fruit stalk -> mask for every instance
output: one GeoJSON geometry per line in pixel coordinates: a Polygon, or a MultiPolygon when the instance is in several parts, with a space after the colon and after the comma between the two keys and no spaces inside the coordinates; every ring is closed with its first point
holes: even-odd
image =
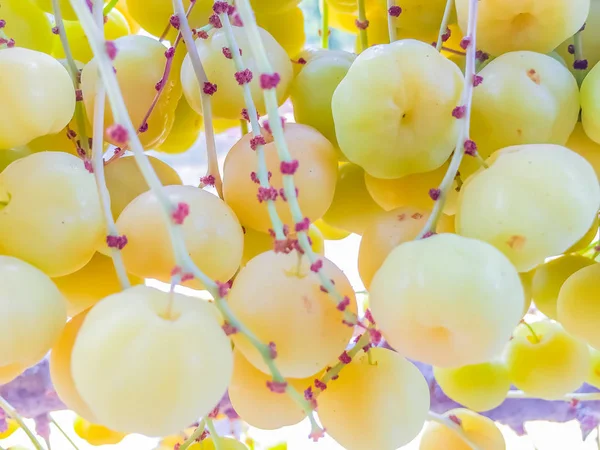
{"type": "Polygon", "coordinates": [[[178,16],[180,25],[180,32],[182,35],[199,85],[201,96],[201,103],[204,120],[207,152],[207,171],[206,178],[212,176],[214,180],[214,185],[220,198],[223,199],[222,183],[222,179],[219,171],[212,115],[212,106],[210,96],[204,91],[203,87],[209,81],[199,56],[183,5],[182,0],[173,0],[173,5],[176,16],[178,16]]]}
{"type": "Polygon", "coordinates": [[[321,47],[324,49],[328,49],[329,45],[329,6],[326,0],[321,0],[321,14],[322,12],[321,21],[321,47]]]}
{"type": "Polygon", "coordinates": [[[574,66],[576,70],[576,78],[580,87],[587,73],[587,69],[582,70],[577,67],[578,62],[584,60],[583,43],[583,34],[584,30],[582,29],[577,32],[574,36],[574,66]]]}
{"type": "Polygon", "coordinates": [[[418,236],[419,240],[429,233],[435,232],[436,226],[445,205],[448,193],[451,188],[465,153],[465,142],[469,139],[470,133],[470,129],[471,109],[474,85],[474,78],[476,74],[475,64],[476,62],[476,35],[478,4],[478,0],[469,0],[469,14],[467,36],[462,40],[468,43],[467,51],[463,93],[461,99],[461,107],[465,108],[464,116],[458,120],[462,121],[459,130],[457,142],[449,167],[439,187],[440,195],[435,203],[431,214],[425,226],[418,236]]]}
{"type": "Polygon", "coordinates": [[[186,441],[179,446],[179,450],[186,450],[190,446],[204,433],[206,426],[206,419],[202,419],[199,424],[194,431],[189,437],[186,441]]]}
{"type": "MultiPolygon", "coordinates": [[[[98,65],[113,112],[116,122],[125,129],[136,161],[141,172],[151,191],[156,197],[162,208],[175,258],[175,263],[185,271],[191,273],[200,280],[215,299],[215,304],[227,321],[240,332],[245,335],[257,349],[273,375],[274,381],[281,383],[285,382],[271,355],[271,348],[263,343],[235,317],[225,299],[225,293],[221,292],[221,285],[210,278],[195,265],[187,250],[181,228],[174,226],[171,215],[177,210],[166,194],[160,181],[145,153],[129,115],[109,57],[106,50],[104,41],[96,29],[91,15],[84,0],[70,0],[72,6],[80,21],[94,54],[98,61],[98,65]]],[[[313,426],[318,426],[312,415],[312,409],[309,403],[292,387],[288,383],[286,391],[306,413],[309,417],[313,426]]]]}
{"type": "Polygon", "coordinates": [[[396,42],[397,38],[397,34],[396,21],[398,18],[392,15],[393,7],[397,6],[395,0],[387,0],[387,16],[388,30],[390,43],[396,42]]]}
{"type": "MultiPolygon", "coordinates": [[[[238,0],[237,4],[252,51],[257,63],[261,75],[273,75],[273,70],[259,33],[257,25],[248,0],[238,0]]],[[[285,139],[283,126],[278,109],[277,95],[275,89],[262,89],[269,118],[270,126],[279,158],[281,162],[292,163],[292,158],[285,139]]],[[[293,219],[296,224],[302,223],[305,218],[300,208],[296,193],[293,175],[283,174],[283,187],[293,219]]],[[[306,231],[300,230],[297,234],[299,245],[312,265],[321,258],[312,249],[306,231]]],[[[324,289],[330,294],[337,306],[344,300],[342,296],[331,281],[322,270],[318,270],[318,275],[324,289]]],[[[353,325],[358,323],[358,317],[346,308],[343,313],[345,322],[353,325]]]]}
{"type": "MultiPolygon", "coordinates": [[[[74,88],[76,91],[80,89],[79,74],[79,70],[76,65],[73,57],[65,31],[64,24],[60,7],[59,0],[52,0],[52,4],[55,21],[55,25],[58,30],[61,43],[67,62],[67,69],[73,82],[74,88]]],[[[86,121],[84,105],[82,101],[77,101],[75,108],[75,116],[80,144],[85,151],[87,156],[89,154],[89,143],[86,130],[86,121]]]]}
{"type": "MultiPolygon", "coordinates": [[[[592,401],[596,401],[600,400],[600,392],[582,393],[576,393],[578,392],[565,395],[562,399],[557,399],[567,402],[571,402],[592,401]]],[[[536,397],[529,395],[522,391],[516,390],[512,390],[507,393],[507,399],[538,399],[536,397]]]]}
{"type": "Polygon", "coordinates": [[[210,418],[206,418],[206,425],[211,435],[213,442],[215,446],[215,450],[223,450],[221,440],[217,432],[212,419],[210,418]]]}
{"type": "Polygon", "coordinates": [[[109,3],[107,3],[103,10],[103,15],[105,16],[109,14],[112,10],[118,4],[119,0],[110,0],[109,3]]]}
{"type": "Polygon", "coordinates": [[[359,33],[361,45],[361,51],[365,51],[368,47],[368,39],[367,30],[369,23],[366,16],[366,9],[364,0],[357,0],[358,12],[358,18],[357,25],[359,28],[359,33]]]}
{"type": "Polygon", "coordinates": [[[436,48],[438,52],[442,50],[443,42],[443,37],[446,33],[450,17],[451,12],[454,6],[454,0],[447,0],[446,6],[438,35],[438,39],[437,41],[436,48]]]}
{"type": "Polygon", "coordinates": [[[428,414],[429,420],[437,422],[447,427],[452,430],[458,435],[459,435],[464,442],[473,450],[483,450],[480,447],[471,441],[462,428],[462,426],[458,424],[451,419],[437,413],[429,412],[428,414]]]}
{"type": "MultiPolygon", "coordinates": [[[[104,147],[104,123],[106,94],[100,77],[97,82],[98,86],[97,91],[97,96],[94,108],[92,155],[92,164],[94,175],[107,230],[108,236],[120,236],[115,223],[111,209],[111,199],[106,184],[104,169],[103,151],[104,147]]],[[[121,251],[115,247],[111,247],[111,257],[122,289],[130,288],[130,284],[123,261],[121,251]]],[[[104,27],[103,18],[102,3],[97,0],[93,6],[93,13],[95,17],[99,33],[103,36],[104,27]]]]}
{"type": "Polygon", "coordinates": [[[69,436],[55,420],[51,415],[49,415],[51,424],[53,424],[66,439],[72,446],[75,450],[80,450],[77,446],[69,436]]]}
{"type": "MultiPolygon", "coordinates": [[[[239,49],[228,14],[224,13],[219,15],[222,24],[225,31],[227,40],[232,57],[238,72],[242,72],[246,69],[239,49]]],[[[251,91],[248,83],[244,83],[242,87],[246,107],[250,121],[252,131],[254,138],[262,136],[256,107],[253,100],[251,91]]],[[[271,185],[269,179],[263,145],[257,145],[256,150],[258,165],[257,176],[259,180],[261,187],[270,189],[271,185]]],[[[277,212],[274,200],[267,200],[267,206],[269,215],[275,234],[276,239],[281,240],[285,240],[285,235],[283,229],[283,224],[277,212]]]]}
{"type": "Polygon", "coordinates": [[[40,443],[35,437],[33,433],[24,422],[23,418],[11,407],[1,395],[0,397],[0,408],[4,410],[7,415],[16,421],[20,428],[22,428],[29,438],[34,446],[36,450],[44,450],[40,443]]]}

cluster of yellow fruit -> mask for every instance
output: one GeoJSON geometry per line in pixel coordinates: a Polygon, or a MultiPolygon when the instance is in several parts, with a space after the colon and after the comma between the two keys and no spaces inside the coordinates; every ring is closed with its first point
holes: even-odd
{"type": "MultiPolygon", "coordinates": [[[[311,415],[315,403],[324,429],[345,448],[394,450],[416,438],[428,417],[431,396],[425,378],[407,358],[433,365],[436,380],[448,396],[474,411],[488,411],[504,401],[512,383],[526,394],[545,399],[562,398],[586,381],[600,388],[599,263],[594,261],[600,201],[600,63],[585,74],[581,58],[571,64],[570,47],[579,57],[583,23],[598,21],[600,0],[455,1],[406,0],[401,6],[382,0],[325,0],[331,26],[361,34],[359,55],[339,50],[304,50],[304,18],[297,1],[243,0],[236,2],[184,1],[196,39],[186,48],[177,37],[181,18],[166,1],[120,0],[106,16],[103,42],[97,42],[73,0],[7,0],[0,10],[0,94],[4,107],[0,127],[0,243],[0,325],[7,338],[0,341],[0,382],[8,382],[51,350],[51,377],[60,399],[80,416],[74,430],[94,445],[118,443],[127,432],[159,437],[171,436],[211,413],[227,391],[237,414],[250,425],[269,430],[295,424],[311,415]],[[132,143],[122,130],[123,113],[115,103],[100,113],[107,90],[109,98],[122,100],[144,150],[180,153],[192,147],[206,121],[221,129],[269,112],[271,123],[244,135],[229,148],[223,167],[222,199],[195,186],[184,186],[179,174],[165,162],[136,150],[134,156],[107,157],[104,171],[90,163],[88,134],[108,149],[132,143]],[[356,294],[346,274],[324,255],[324,239],[340,239],[352,233],[362,236],[357,264],[372,309],[359,321],[356,294]],[[213,303],[174,292],[175,283],[219,293],[213,303]],[[280,124],[275,110],[290,98],[296,123],[280,124]],[[533,302],[550,319],[520,324],[533,302]],[[168,293],[143,285],[146,278],[172,284],[168,293]],[[110,256],[123,263],[125,278],[117,276],[110,256]],[[163,187],[149,190],[150,168],[163,187]],[[441,49],[432,46],[442,25],[441,49]],[[377,346],[382,335],[394,351],[377,346]],[[119,235],[106,232],[113,221],[119,235]],[[200,71],[210,80],[200,84],[200,71]]],[[[462,408],[427,426],[420,449],[462,449],[469,440],[487,450],[504,449],[504,439],[493,422],[462,408]]],[[[182,444],[189,434],[163,439],[161,449],[182,444]]],[[[220,437],[221,449],[242,450],[246,445],[220,437]]],[[[600,60],[600,50],[587,37],[591,49],[588,65],[600,60]]],[[[187,448],[212,448],[214,436],[187,448]]]]}

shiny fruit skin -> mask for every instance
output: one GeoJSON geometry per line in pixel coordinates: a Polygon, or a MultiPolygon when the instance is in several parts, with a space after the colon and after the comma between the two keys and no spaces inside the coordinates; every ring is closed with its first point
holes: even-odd
{"type": "Polygon", "coordinates": [[[488,242],[502,251],[513,263],[520,272],[529,271],[549,257],[563,253],[587,233],[597,214],[600,203],[600,189],[596,175],[590,165],[584,158],[564,147],[550,144],[512,146],[498,151],[488,160],[489,168],[478,172],[467,179],[460,192],[456,217],[456,230],[458,234],[488,242]]]}
{"type": "Polygon", "coordinates": [[[600,180],[600,145],[588,137],[580,121],[576,126],[565,146],[583,157],[591,164],[600,180]]]}
{"type": "Polygon", "coordinates": [[[568,278],[573,274],[587,266],[594,264],[593,259],[575,254],[570,255],[564,255],[538,266],[532,281],[532,296],[537,308],[550,319],[558,320],[557,311],[557,305],[560,289],[568,278]]]}
{"type": "Polygon", "coordinates": [[[510,380],[508,370],[502,361],[493,361],[484,363],[453,368],[434,368],[434,377],[446,395],[453,400],[474,411],[480,412],[491,410],[503,403],[510,388],[510,380]]]}
{"type": "MultiPolygon", "coordinates": [[[[359,249],[358,262],[359,275],[365,287],[369,289],[373,278],[392,250],[401,244],[415,239],[425,225],[430,215],[430,211],[411,207],[402,207],[388,212],[374,220],[366,229],[363,234],[359,249]]],[[[453,232],[453,221],[450,217],[443,215],[437,227],[437,231],[441,233],[453,232]]]]}
{"type": "Polygon", "coordinates": [[[88,263],[105,234],[105,227],[94,177],[85,169],[82,160],[70,154],[59,152],[42,152],[30,155],[13,163],[0,174],[0,184],[5,202],[0,212],[0,250],[2,254],[18,257],[39,268],[52,277],[62,276],[75,272],[88,263]]]}
{"type": "Polygon", "coordinates": [[[381,215],[384,214],[384,210],[373,200],[366,188],[365,183],[365,172],[358,166],[351,163],[347,163],[340,166],[338,173],[338,178],[335,192],[332,204],[323,217],[326,222],[338,228],[345,229],[357,234],[362,234],[369,225],[381,215]]]}
{"type": "MultiPolygon", "coordinates": [[[[251,364],[238,350],[234,350],[234,368],[232,380],[229,386],[228,391],[232,406],[241,418],[251,426],[266,430],[275,430],[285,426],[295,425],[303,420],[306,416],[303,410],[289,396],[273,392],[266,388],[266,383],[272,380],[271,375],[266,375],[251,364]]],[[[307,387],[312,385],[315,376],[303,379],[287,379],[287,382],[300,392],[304,392],[307,387]]]]}
{"type": "MultiPolygon", "coordinates": [[[[72,56],[76,60],[84,64],[88,63],[94,56],[86,35],[79,21],[65,21],[64,26],[72,56]]],[[[105,40],[113,40],[131,34],[131,29],[124,15],[118,9],[114,8],[108,14],[104,27],[105,40]]],[[[52,53],[55,58],[60,59],[66,58],[62,44],[59,38],[55,38],[52,53]]]]}
{"type": "Polygon", "coordinates": [[[376,178],[391,179],[417,173],[431,171],[441,166],[448,158],[455,147],[459,123],[452,115],[452,111],[460,101],[463,79],[460,69],[456,65],[437,53],[431,45],[415,40],[408,39],[370,48],[358,56],[345,77],[335,90],[332,101],[332,108],[337,138],[340,148],[348,160],[360,166],[368,173],[376,178]],[[396,77],[390,78],[389,73],[396,73],[396,77]]]}
{"type": "Polygon", "coordinates": [[[319,230],[322,234],[326,240],[339,240],[344,239],[353,233],[348,231],[337,228],[329,224],[322,219],[319,219],[314,222],[314,224],[319,230]]]}
{"type": "MultiPolygon", "coordinates": [[[[132,19],[136,21],[144,30],[155,36],[161,36],[169,24],[170,18],[173,13],[173,7],[171,3],[160,0],[127,0],[127,10],[132,19]]],[[[188,19],[191,27],[195,28],[203,26],[208,22],[208,18],[212,13],[212,1],[199,0],[188,19]]],[[[172,41],[176,35],[176,31],[171,27],[166,37],[172,41]]],[[[183,5],[186,11],[190,4],[190,0],[183,0],[183,5]]]]}
{"type": "Polygon", "coordinates": [[[71,371],[72,352],[75,341],[88,312],[87,310],[71,318],[64,328],[62,333],[52,348],[50,356],[50,375],[52,383],[60,400],[71,410],[90,421],[95,421],[94,415],[79,393],[75,384],[71,371]]]}
{"type": "Polygon", "coordinates": [[[9,148],[25,145],[32,140],[41,136],[58,132],[64,128],[72,118],[75,107],[75,94],[70,76],[64,67],[56,60],[47,54],[23,48],[16,47],[0,50],[0,96],[3,100],[3,116],[0,122],[0,148],[9,148]]]}
{"type": "MultiPolygon", "coordinates": [[[[52,279],[65,298],[67,305],[67,312],[70,317],[74,316],[89,308],[101,300],[109,295],[119,292],[122,288],[115,269],[113,262],[111,258],[100,253],[96,253],[88,263],[81,269],[71,274],[52,279]]],[[[144,280],[134,276],[128,276],[129,280],[132,285],[143,284],[144,280]]]]}
{"type": "MultiPolygon", "coordinates": [[[[135,198],[149,190],[148,186],[133,156],[123,156],[106,166],[105,171],[106,184],[111,198],[111,210],[115,219],[119,217],[121,213],[135,198]]],[[[151,165],[161,182],[162,186],[179,185],[183,184],[180,177],[175,170],[166,163],[155,157],[148,156],[151,165]]]]}
{"type": "MultiPolygon", "coordinates": [[[[249,262],[238,274],[228,297],[229,306],[235,315],[265,343],[274,342],[277,349],[277,364],[284,377],[305,378],[320,372],[343,352],[352,336],[352,328],[342,323],[343,316],[327,293],[322,291],[319,276],[310,269],[310,264],[306,255],[299,259],[296,252],[287,254],[270,251],[259,255],[249,262]]],[[[349,311],[356,311],[355,295],[349,281],[340,269],[325,258],[321,258],[323,262],[322,272],[333,279],[340,295],[349,297],[349,311]]],[[[270,373],[260,354],[245,336],[238,333],[232,336],[237,349],[256,367],[265,373],[270,373]]]]}
{"type": "MultiPolygon", "coordinates": [[[[71,5],[70,0],[58,0],[60,9],[62,15],[65,20],[77,20],[78,18],[76,14],[71,5]]],[[[52,2],[52,0],[34,0],[38,7],[45,12],[52,14],[54,13],[52,2]]]]}
{"type": "MultiPolygon", "coordinates": [[[[461,408],[448,411],[443,415],[447,418],[455,417],[460,421],[462,429],[468,438],[482,450],[506,450],[506,444],[502,433],[493,421],[488,418],[467,409],[459,409],[461,408]]],[[[419,450],[470,450],[472,447],[465,442],[455,431],[440,423],[431,421],[425,429],[419,446],[419,450]]]]}
{"type": "Polygon", "coordinates": [[[294,56],[302,50],[306,41],[306,37],[304,28],[305,22],[304,14],[301,8],[295,7],[274,15],[270,12],[262,14],[257,14],[256,18],[258,26],[262,28],[273,36],[277,42],[281,45],[290,57],[294,56]]]}
{"type": "Polygon", "coordinates": [[[312,126],[322,133],[334,146],[338,145],[336,136],[331,101],[336,88],[346,75],[356,56],[350,53],[341,51],[328,51],[316,58],[310,59],[302,67],[292,84],[290,94],[292,103],[294,107],[294,115],[296,122],[312,126]]]}
{"type": "Polygon", "coordinates": [[[3,312],[0,318],[0,325],[4,333],[12,338],[3,340],[0,346],[0,367],[9,366],[15,364],[24,365],[23,369],[40,360],[58,338],[66,322],[66,310],[63,297],[50,278],[38,269],[29,264],[16,258],[5,256],[0,256],[0,282],[2,286],[2,294],[0,298],[0,306],[3,312]]]}
{"type": "MultiPolygon", "coordinates": [[[[208,39],[197,39],[195,43],[206,74],[209,81],[217,85],[217,90],[211,97],[212,112],[216,118],[235,119],[241,119],[242,110],[246,107],[243,95],[243,89],[234,76],[237,71],[234,61],[226,58],[223,54],[223,48],[229,45],[223,28],[210,31],[208,39]]],[[[278,103],[282,104],[286,99],[293,76],[292,64],[284,48],[266,30],[258,29],[274,71],[280,75],[280,81],[276,88],[278,103]]],[[[237,42],[241,50],[244,66],[254,74],[249,85],[258,113],[262,116],[267,113],[262,90],[260,86],[260,73],[243,29],[235,26],[233,30],[237,42]]],[[[186,55],[181,70],[181,83],[185,97],[190,105],[198,114],[202,114],[200,88],[190,58],[186,55]]]]}
{"type": "Polygon", "coordinates": [[[590,358],[587,346],[584,342],[568,334],[560,324],[547,320],[530,323],[537,336],[532,335],[528,327],[522,325],[516,328],[512,339],[507,343],[504,356],[512,383],[527,394],[546,400],[555,400],[580,387],[588,373],[590,365],[590,358]]]}
{"type": "Polygon", "coordinates": [[[90,444],[95,446],[106,445],[115,445],[122,441],[127,436],[123,433],[116,432],[98,424],[91,423],[79,416],[75,420],[73,426],[75,433],[90,444]]]}
{"type": "MultiPolygon", "coordinates": [[[[333,200],[337,177],[338,164],[335,150],[331,143],[315,129],[305,125],[289,123],[285,125],[284,134],[292,158],[300,163],[294,175],[294,181],[299,193],[298,200],[302,213],[312,221],[320,219],[330,206],[333,200]]],[[[223,188],[225,201],[234,210],[241,222],[246,226],[265,233],[272,227],[267,208],[266,202],[259,203],[257,196],[259,186],[251,180],[251,172],[256,172],[258,168],[255,151],[251,147],[252,134],[247,134],[231,148],[225,159],[223,175],[223,188]]],[[[278,192],[283,188],[282,176],[276,146],[271,137],[265,133],[265,139],[267,144],[263,147],[268,171],[272,173],[271,184],[278,192]]],[[[294,224],[288,204],[279,198],[275,203],[278,214],[284,223],[294,230],[294,224]]]]}
{"type": "Polygon", "coordinates": [[[46,53],[51,53],[53,37],[51,30],[52,26],[47,16],[35,6],[35,1],[27,0],[3,0],[2,7],[2,19],[7,23],[3,29],[6,35],[14,40],[17,47],[21,47],[46,53]]]}
{"type": "MultiPolygon", "coordinates": [[[[575,34],[584,24],[588,15],[590,6],[590,0],[547,0],[543,2],[525,2],[518,0],[511,1],[501,0],[487,1],[479,7],[477,22],[477,39],[478,47],[491,54],[497,56],[507,52],[525,50],[543,53],[549,53],[565,40],[575,34]]],[[[466,33],[467,25],[469,0],[456,0],[456,6],[458,22],[462,30],[466,33]]]]}
{"type": "Polygon", "coordinates": [[[428,412],[430,400],[429,388],[423,376],[413,364],[395,352],[382,348],[373,348],[369,351],[370,358],[363,352],[359,353],[343,370],[337,380],[330,381],[318,399],[319,407],[318,411],[319,417],[328,434],[347,450],[394,450],[406,444],[416,437],[423,426],[428,412]],[[386,414],[381,414],[374,420],[380,411],[386,411],[386,414]]]}
{"type": "Polygon", "coordinates": [[[600,273],[600,263],[595,263],[577,271],[566,280],[560,290],[558,297],[557,312],[558,318],[568,332],[577,337],[584,340],[593,347],[600,348],[600,333],[596,325],[600,312],[598,301],[600,290],[598,283],[598,277],[600,273]]]}
{"type": "Polygon", "coordinates": [[[203,126],[203,118],[191,108],[185,98],[181,98],[177,106],[174,123],[172,128],[166,139],[156,150],[162,152],[172,154],[183,153],[190,149],[197,141],[203,126]]]}
{"type": "MultiPolygon", "coordinates": [[[[188,253],[194,262],[210,278],[223,282],[229,281],[239,268],[243,252],[243,231],[233,211],[218,197],[204,190],[190,186],[167,186],[162,189],[174,206],[184,202],[189,206],[189,213],[181,226],[188,253]]],[[[128,237],[128,242],[121,252],[127,271],[142,278],[154,278],[167,283],[171,282],[171,274],[176,264],[170,239],[162,208],[154,193],[149,191],[140,195],[125,208],[117,220],[117,226],[120,232],[128,237]]],[[[189,287],[203,288],[202,284],[197,278],[184,283],[189,287]]]]}
{"type": "MultiPolygon", "coordinates": [[[[162,78],[166,61],[165,55],[166,47],[154,39],[139,35],[119,37],[113,41],[118,50],[113,64],[116,70],[116,76],[134,127],[142,127],[142,122],[153,101],[156,94],[156,83],[162,78]]],[[[166,138],[173,125],[176,107],[180,97],[179,82],[175,75],[171,74],[163,89],[162,94],[151,115],[147,122],[148,130],[138,135],[143,145],[147,149],[159,146],[166,138]]],[[[99,78],[97,61],[95,57],[83,69],[81,86],[88,119],[93,124],[95,99],[98,86],[97,82],[99,78]]],[[[104,122],[107,129],[115,123],[111,109],[107,107],[104,122]]],[[[117,142],[105,132],[105,140],[118,146],[117,142]]]]}
{"type": "Polygon", "coordinates": [[[232,376],[233,360],[230,341],[221,328],[222,319],[213,304],[179,294],[168,293],[144,286],[137,286],[106,298],[89,311],[78,334],[72,351],[71,370],[76,387],[99,423],[116,431],[141,433],[150,436],[164,436],[183,429],[199,417],[209,413],[223,396],[232,376]],[[195,357],[190,357],[190,351],[194,352],[195,357]]]}
{"type": "Polygon", "coordinates": [[[507,258],[495,248],[484,242],[451,234],[442,234],[416,241],[404,242],[391,252],[371,282],[369,301],[373,316],[384,336],[393,348],[407,357],[440,367],[454,367],[485,362],[499,355],[514,328],[521,318],[524,305],[524,293],[518,273],[507,258]]]}
{"type": "Polygon", "coordinates": [[[471,137],[477,144],[479,154],[485,159],[495,151],[509,146],[528,144],[550,144],[565,145],[578,120],[580,105],[578,86],[574,76],[561,64],[550,56],[528,51],[521,51],[503,54],[486,65],[478,74],[485,80],[474,90],[471,125],[471,137]]]}

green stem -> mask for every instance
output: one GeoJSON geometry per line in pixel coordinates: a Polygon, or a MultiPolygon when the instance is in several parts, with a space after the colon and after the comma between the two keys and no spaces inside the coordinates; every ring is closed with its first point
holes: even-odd
{"type": "Polygon", "coordinates": [[[479,0],[469,0],[469,12],[467,37],[471,40],[467,49],[466,64],[463,91],[460,106],[464,106],[466,110],[464,118],[455,120],[460,120],[462,125],[459,130],[456,146],[448,169],[439,187],[441,193],[425,226],[416,239],[420,239],[430,232],[435,232],[437,223],[443,211],[447,198],[448,194],[451,189],[465,153],[464,142],[469,139],[470,133],[471,107],[474,87],[473,82],[476,73],[475,69],[476,55],[476,32],[478,5],[479,0]]]}
{"type": "Polygon", "coordinates": [[[55,420],[51,415],[50,417],[50,421],[68,441],[72,446],[75,450],[79,450],[77,446],[74,442],[63,429],[55,420]]]}
{"type": "Polygon", "coordinates": [[[522,321],[520,323],[528,328],[530,332],[534,339],[535,339],[536,343],[540,343],[541,341],[531,325],[524,320],[520,320],[522,321]]]}
{"type": "MultiPolygon", "coordinates": [[[[69,44],[66,34],[64,24],[60,7],[59,0],[52,0],[52,4],[55,21],[55,26],[58,28],[59,36],[67,62],[67,69],[71,77],[75,90],[80,89],[79,76],[79,70],[76,65],[69,44]]],[[[89,143],[86,128],[86,115],[84,106],[82,101],[77,101],[75,107],[75,117],[80,145],[85,151],[89,156],[89,143]]]]}
{"type": "Polygon", "coordinates": [[[206,425],[211,435],[214,444],[215,450],[224,450],[221,440],[217,432],[213,422],[211,418],[206,418],[206,425]]]}
{"type": "Polygon", "coordinates": [[[454,5],[454,0],[447,0],[447,1],[439,32],[438,34],[438,38],[436,46],[437,52],[441,51],[443,44],[443,36],[446,32],[448,25],[451,13],[453,9],[454,5]]]}
{"type": "MultiPolygon", "coordinates": [[[[111,199],[107,188],[104,170],[103,147],[104,149],[104,129],[105,107],[106,96],[101,77],[99,76],[97,82],[96,100],[94,106],[93,133],[92,158],[92,163],[96,184],[105,221],[108,235],[113,236],[120,236],[111,210],[111,199]]],[[[121,252],[118,248],[111,248],[111,257],[122,289],[126,289],[130,287],[130,283],[127,274],[121,252]]],[[[94,8],[93,12],[100,35],[103,36],[104,28],[102,10],[94,4],[94,8]]],[[[100,1],[95,3],[101,5],[100,1]]]]}
{"type": "Polygon", "coordinates": [[[329,6],[326,0],[321,0],[321,47],[324,49],[328,49],[329,45],[329,6]]]}
{"type": "MultiPolygon", "coordinates": [[[[237,4],[251,48],[259,70],[262,74],[272,74],[274,71],[262,42],[254,16],[248,0],[238,0],[237,4]]],[[[292,158],[286,141],[280,115],[278,109],[278,101],[275,89],[263,90],[263,92],[271,129],[280,162],[291,162],[292,158]]],[[[283,175],[283,187],[294,223],[300,223],[305,219],[301,211],[296,193],[293,175],[283,175]]],[[[297,232],[298,243],[311,264],[322,258],[315,253],[311,247],[306,231],[297,232]]],[[[343,301],[343,297],[323,270],[318,270],[319,279],[324,288],[329,292],[336,305],[343,301]]],[[[345,323],[353,324],[358,323],[358,317],[346,307],[343,314],[345,323]]]]}
{"type": "Polygon", "coordinates": [[[103,11],[103,15],[106,16],[111,12],[114,7],[118,4],[119,0],[110,0],[108,4],[104,7],[103,11]]]}
{"type": "Polygon", "coordinates": [[[29,439],[30,439],[36,450],[44,450],[43,448],[33,433],[25,423],[23,419],[10,405],[4,398],[0,396],[0,406],[10,418],[14,419],[20,427],[27,435],[29,439]]]}
{"type": "Polygon", "coordinates": [[[200,423],[196,429],[192,434],[184,443],[180,445],[179,450],[187,450],[189,446],[190,446],[201,436],[205,429],[206,423],[206,419],[203,419],[200,423]]]}
{"type": "Polygon", "coordinates": [[[173,0],[174,11],[180,20],[180,28],[199,87],[201,104],[204,121],[204,125],[207,151],[207,176],[212,175],[215,180],[215,187],[220,198],[223,199],[222,179],[219,171],[212,114],[212,107],[211,96],[204,93],[203,86],[209,81],[200,58],[189,24],[187,20],[187,15],[183,5],[182,0],[173,0]]]}
{"type": "MultiPolygon", "coordinates": [[[[578,401],[596,401],[600,400],[600,392],[594,392],[590,393],[570,393],[557,400],[560,400],[568,402],[575,400],[578,401]]],[[[526,393],[522,391],[511,390],[507,394],[507,399],[532,399],[537,398],[526,393]]]]}
{"type": "MultiPolygon", "coordinates": [[[[580,61],[584,59],[583,44],[583,34],[584,30],[579,30],[574,36],[574,51],[575,49],[574,58],[575,61],[580,61]]],[[[588,72],[588,70],[583,70],[575,69],[575,74],[578,83],[580,87],[583,81],[583,80],[588,72]]]]}
{"type": "MultiPolygon", "coordinates": [[[[358,20],[364,24],[368,24],[366,14],[365,0],[357,0],[358,12],[358,20]]],[[[368,47],[368,38],[367,29],[368,25],[360,27],[359,31],[361,46],[361,51],[365,51],[368,47]]]]}
{"type": "Polygon", "coordinates": [[[397,25],[396,21],[398,20],[397,18],[392,16],[389,12],[391,8],[395,6],[395,0],[387,0],[387,14],[388,30],[390,43],[397,41],[397,25]]]}
{"type": "Polygon", "coordinates": [[[443,415],[437,414],[432,412],[428,412],[429,420],[439,423],[455,432],[472,450],[483,450],[469,438],[463,429],[461,425],[459,425],[447,417],[443,415]]]}

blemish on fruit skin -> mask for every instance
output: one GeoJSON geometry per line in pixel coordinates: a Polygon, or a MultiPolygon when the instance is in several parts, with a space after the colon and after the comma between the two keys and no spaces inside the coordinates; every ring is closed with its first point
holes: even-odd
{"type": "Polygon", "coordinates": [[[418,220],[422,218],[423,216],[423,214],[419,213],[415,213],[410,217],[413,219],[418,220]]]}
{"type": "Polygon", "coordinates": [[[541,81],[540,76],[535,69],[532,68],[527,71],[527,75],[532,81],[538,85],[540,85],[541,81]]]}
{"type": "Polygon", "coordinates": [[[312,303],[310,299],[306,296],[303,296],[302,299],[304,307],[304,308],[308,314],[312,313],[312,303]]]}
{"type": "Polygon", "coordinates": [[[514,250],[521,250],[524,246],[526,242],[526,238],[524,236],[516,235],[512,235],[506,242],[507,245],[514,250]]]}

